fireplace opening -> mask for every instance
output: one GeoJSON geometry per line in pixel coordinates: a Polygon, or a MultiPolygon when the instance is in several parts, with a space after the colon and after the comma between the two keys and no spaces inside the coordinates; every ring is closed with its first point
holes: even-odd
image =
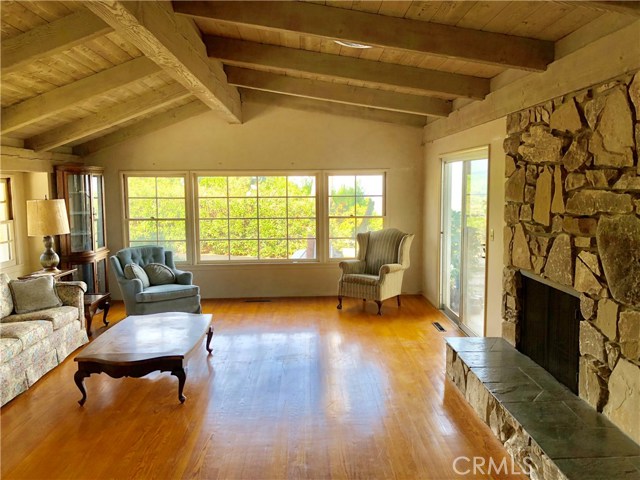
{"type": "Polygon", "coordinates": [[[529,277],[523,275],[522,298],[523,302],[521,330],[517,349],[529,357],[545,369],[574,393],[578,394],[579,338],[580,307],[579,300],[576,296],[529,277]]]}

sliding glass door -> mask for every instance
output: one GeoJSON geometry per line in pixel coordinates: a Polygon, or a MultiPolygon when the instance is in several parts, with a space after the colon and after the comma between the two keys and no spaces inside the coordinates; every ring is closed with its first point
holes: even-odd
{"type": "Polygon", "coordinates": [[[470,334],[483,335],[485,322],[486,233],[487,225],[486,221],[488,184],[488,148],[483,148],[451,155],[443,159],[442,238],[441,281],[441,304],[445,312],[470,334]]]}

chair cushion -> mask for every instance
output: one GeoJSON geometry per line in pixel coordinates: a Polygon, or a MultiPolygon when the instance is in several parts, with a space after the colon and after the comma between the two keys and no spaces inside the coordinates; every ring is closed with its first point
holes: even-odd
{"type": "Polygon", "coordinates": [[[136,278],[142,281],[143,288],[147,288],[151,286],[150,280],[147,274],[143,268],[138,265],[134,263],[130,263],[124,266],[124,272],[125,278],[130,280],[136,278]]]}
{"type": "Polygon", "coordinates": [[[365,261],[366,262],[365,273],[372,275],[379,274],[380,267],[384,264],[389,264],[398,263],[398,257],[400,244],[403,238],[406,234],[396,229],[391,228],[383,230],[375,231],[370,232],[365,261]]]}
{"type": "Polygon", "coordinates": [[[121,250],[116,253],[116,256],[119,260],[122,266],[132,263],[142,266],[152,263],[165,263],[165,251],[163,246],[148,245],[146,246],[126,248],[121,250]]]}
{"type": "Polygon", "coordinates": [[[9,277],[4,273],[0,273],[0,318],[10,315],[13,311],[13,301],[9,284],[9,277]]]}
{"type": "Polygon", "coordinates": [[[136,301],[142,303],[146,303],[170,300],[195,296],[199,294],[199,287],[194,285],[189,285],[169,284],[165,285],[151,286],[140,293],[136,294],[136,301]]]}
{"type": "Polygon", "coordinates": [[[62,327],[78,319],[79,311],[77,307],[73,306],[62,306],[59,307],[47,309],[21,314],[16,314],[8,316],[3,319],[3,322],[9,323],[18,322],[28,322],[32,323],[33,321],[42,320],[51,324],[53,330],[57,330],[62,327]]]}
{"type": "Polygon", "coordinates": [[[50,274],[33,279],[23,280],[12,280],[9,284],[16,313],[21,314],[39,310],[61,306],[62,302],[55,291],[54,284],[55,280],[50,274]]]}
{"type": "Polygon", "coordinates": [[[352,283],[364,285],[374,285],[374,286],[378,284],[380,279],[378,275],[360,274],[346,274],[342,276],[342,283],[352,283]]]}
{"type": "Polygon", "coordinates": [[[51,323],[46,321],[21,321],[23,322],[11,323],[4,323],[0,324],[0,338],[5,339],[16,339],[20,341],[22,346],[21,351],[31,346],[50,336],[54,332],[51,323]]]}
{"type": "Polygon", "coordinates": [[[151,263],[144,266],[144,270],[148,276],[151,286],[160,285],[171,284],[176,283],[176,276],[174,272],[167,266],[163,264],[159,263],[151,263]]]}

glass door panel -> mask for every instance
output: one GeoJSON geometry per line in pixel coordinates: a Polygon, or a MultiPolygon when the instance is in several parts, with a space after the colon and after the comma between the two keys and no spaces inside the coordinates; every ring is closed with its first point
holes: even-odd
{"type": "Polygon", "coordinates": [[[76,174],[68,176],[69,213],[70,223],[71,252],[81,252],[93,250],[92,233],[91,203],[89,179],[88,175],[76,174]]]}
{"type": "Polygon", "coordinates": [[[461,284],[462,218],[462,194],[463,166],[462,162],[451,162],[445,164],[444,179],[444,199],[443,237],[442,288],[443,306],[448,315],[455,319],[459,319],[460,312],[461,284]]]}
{"type": "Polygon", "coordinates": [[[92,183],[92,196],[93,216],[93,220],[95,236],[95,249],[99,249],[106,246],[104,227],[104,215],[102,197],[103,199],[103,184],[101,175],[91,175],[92,183]]]}

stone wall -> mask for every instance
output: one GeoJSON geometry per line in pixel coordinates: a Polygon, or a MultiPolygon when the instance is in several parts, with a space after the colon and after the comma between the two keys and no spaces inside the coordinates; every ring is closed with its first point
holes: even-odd
{"type": "Polygon", "coordinates": [[[568,95],[507,116],[507,137],[504,142],[506,156],[503,299],[503,337],[515,346],[518,342],[520,310],[520,270],[526,270],[579,291],[581,306],[579,396],[605,415],[640,444],[640,164],[637,157],[640,140],[640,72],[568,95]]]}

